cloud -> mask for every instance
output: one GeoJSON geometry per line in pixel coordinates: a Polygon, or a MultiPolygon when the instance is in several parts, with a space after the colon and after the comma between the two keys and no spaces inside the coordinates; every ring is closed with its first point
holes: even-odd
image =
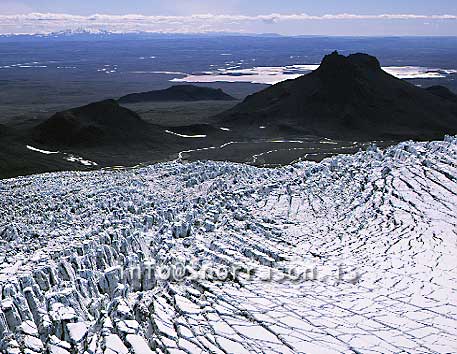
{"type": "Polygon", "coordinates": [[[25,14],[31,12],[32,9],[28,6],[20,2],[14,1],[8,1],[2,0],[0,3],[0,14],[7,15],[12,15],[20,13],[24,13],[25,14]]]}
{"type": "Polygon", "coordinates": [[[201,14],[185,16],[149,16],[132,14],[126,15],[118,15],[96,14],[89,16],[83,16],[66,14],[44,13],[28,13],[30,14],[6,15],[0,15],[0,34],[14,34],[49,33],[66,30],[84,29],[90,31],[107,31],[123,33],[134,32],[155,32],[186,33],[224,31],[244,32],[253,28],[255,24],[277,25],[283,23],[288,23],[338,21],[342,22],[353,21],[390,21],[394,20],[407,21],[452,21],[457,20],[457,15],[444,14],[440,15],[392,14],[365,15],[349,14],[338,14],[317,16],[304,14],[272,14],[251,16],[247,15],[225,15],[201,14]]]}

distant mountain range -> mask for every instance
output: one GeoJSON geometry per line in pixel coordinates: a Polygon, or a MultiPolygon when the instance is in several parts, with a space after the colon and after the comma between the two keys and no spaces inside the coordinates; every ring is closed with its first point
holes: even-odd
{"type": "Polygon", "coordinates": [[[355,54],[344,56],[334,52],[324,58],[319,68],[313,72],[293,80],[287,80],[247,97],[244,101],[233,108],[217,116],[224,126],[254,131],[261,126],[273,134],[307,134],[338,138],[369,138],[416,139],[441,137],[445,134],[457,134],[457,106],[455,95],[444,87],[437,87],[426,90],[394,77],[383,71],[378,60],[374,57],[366,54],[355,54]]]}
{"type": "MultiPolygon", "coordinates": [[[[24,34],[8,33],[0,34],[0,40],[4,39],[8,40],[12,38],[16,41],[23,41],[44,39],[61,40],[65,41],[68,40],[95,40],[140,39],[163,38],[186,38],[191,37],[195,38],[208,37],[251,37],[272,38],[285,37],[275,33],[248,33],[226,32],[209,32],[201,33],[197,32],[193,33],[156,32],[134,31],[110,31],[102,29],[78,28],[76,29],[68,29],[60,31],[44,33],[22,33],[24,34]]],[[[304,36],[296,36],[300,37],[304,36]]]]}
{"type": "Polygon", "coordinates": [[[194,101],[213,100],[226,101],[235,100],[235,98],[227,94],[220,89],[217,89],[192,85],[175,85],[163,90],[158,90],[139,93],[133,93],[119,98],[118,102],[123,103],[153,102],[170,101],[194,101]]]}

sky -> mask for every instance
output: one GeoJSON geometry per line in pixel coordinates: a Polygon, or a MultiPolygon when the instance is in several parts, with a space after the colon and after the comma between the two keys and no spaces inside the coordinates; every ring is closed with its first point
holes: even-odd
{"type": "Polygon", "coordinates": [[[66,30],[88,29],[92,31],[105,30],[116,32],[133,32],[137,31],[160,32],[229,32],[252,33],[276,33],[286,35],[457,35],[457,0],[451,0],[274,0],[204,0],[200,1],[186,0],[78,0],[0,0],[0,33],[45,33],[66,30]]]}

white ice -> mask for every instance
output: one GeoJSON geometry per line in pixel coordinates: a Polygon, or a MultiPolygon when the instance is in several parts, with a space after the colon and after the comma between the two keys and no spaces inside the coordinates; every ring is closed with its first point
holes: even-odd
{"type": "Polygon", "coordinates": [[[371,146],[367,151],[328,158],[319,163],[305,162],[273,169],[226,162],[163,163],[130,170],[49,173],[0,181],[0,353],[7,353],[206,353],[354,353],[457,353],[457,213],[457,137],[446,137],[443,142],[405,142],[383,150],[371,146]],[[166,278],[164,271],[177,275],[182,278],[166,278]]]}

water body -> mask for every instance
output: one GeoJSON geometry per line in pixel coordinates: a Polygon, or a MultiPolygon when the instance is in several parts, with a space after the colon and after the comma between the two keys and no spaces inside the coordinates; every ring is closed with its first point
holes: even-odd
{"type": "MultiPolygon", "coordinates": [[[[244,69],[233,68],[221,69],[202,73],[188,74],[184,77],[177,77],[170,80],[172,82],[201,83],[226,82],[244,82],[260,84],[274,84],[291,79],[295,79],[318,68],[318,64],[296,64],[294,65],[275,67],[255,67],[244,69]]],[[[382,69],[395,77],[402,79],[441,79],[457,73],[457,70],[453,69],[432,68],[416,66],[387,66],[382,69]]]]}

